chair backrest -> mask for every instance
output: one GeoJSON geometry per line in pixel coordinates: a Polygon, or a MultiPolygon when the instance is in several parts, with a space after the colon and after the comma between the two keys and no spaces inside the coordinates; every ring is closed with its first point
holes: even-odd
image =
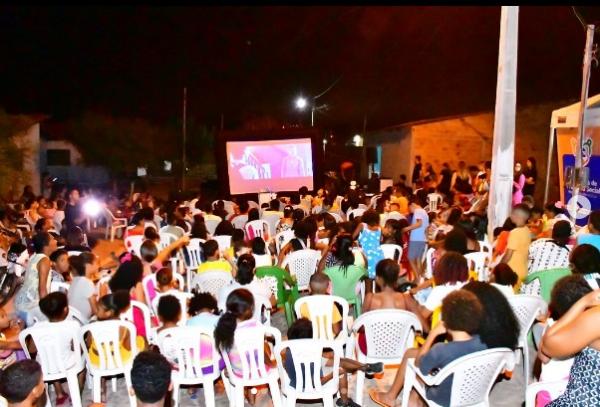
{"type": "Polygon", "coordinates": [[[109,285],[110,279],[112,278],[112,274],[108,275],[106,275],[102,277],[97,281],[96,286],[96,292],[99,298],[103,295],[109,294],[111,291],[109,285]],[[103,293],[101,292],[102,286],[106,286],[106,292],[103,293]]]}
{"type": "Polygon", "coordinates": [[[170,233],[164,232],[159,232],[160,241],[158,245],[159,250],[163,250],[167,248],[168,246],[177,240],[177,236],[174,235],[170,233]]]}
{"type": "Polygon", "coordinates": [[[195,271],[202,262],[202,239],[195,238],[190,240],[189,244],[186,246],[187,258],[187,263],[186,265],[189,270],[195,271]]]}
{"type": "Polygon", "coordinates": [[[213,332],[200,327],[182,326],[163,330],[158,335],[157,340],[161,353],[169,359],[177,364],[177,368],[172,370],[172,375],[181,380],[189,380],[198,379],[200,382],[205,376],[214,377],[219,375],[219,355],[216,349],[213,334],[213,332]],[[208,367],[213,367],[207,375],[202,371],[208,367]],[[201,362],[211,359],[209,364],[201,362]]]}
{"type": "Polygon", "coordinates": [[[61,291],[65,293],[65,294],[69,292],[70,284],[66,282],[56,281],[51,281],[50,284],[50,293],[54,292],[61,291]]]}
{"type": "Polygon", "coordinates": [[[383,217],[381,219],[380,225],[383,227],[387,221],[393,219],[393,220],[397,220],[406,219],[401,213],[394,211],[386,213],[385,213],[383,217]]]}
{"type": "Polygon", "coordinates": [[[254,307],[254,313],[253,318],[263,324],[267,325],[271,325],[271,311],[272,307],[270,302],[264,296],[255,295],[254,298],[255,302],[254,307]]]}
{"type": "Polygon", "coordinates": [[[78,323],[72,320],[65,320],[65,321],[54,323],[38,323],[20,332],[19,339],[21,346],[27,357],[31,359],[26,339],[30,337],[33,341],[37,350],[37,361],[40,363],[45,380],[51,380],[53,376],[64,376],[67,370],[76,366],[82,367],[82,359],[80,341],[78,334],[80,327],[78,323]],[[73,359],[65,360],[65,349],[60,345],[66,343],[65,339],[72,343],[72,351],[73,359]],[[70,362],[70,367],[66,364],[70,362]]]}
{"type": "Polygon", "coordinates": [[[516,295],[507,298],[512,308],[519,323],[520,328],[519,339],[520,343],[527,340],[527,335],[536,318],[547,311],[547,305],[540,297],[528,295],[516,295]]]}
{"type": "Polygon", "coordinates": [[[235,383],[241,383],[253,380],[259,380],[267,377],[267,369],[265,364],[264,355],[265,336],[272,336],[275,340],[275,347],[281,340],[281,332],[277,329],[259,324],[251,328],[243,328],[237,329],[234,335],[234,347],[240,358],[241,372],[235,371],[233,369],[227,352],[221,352],[228,372],[228,376],[231,381],[235,383]]]}
{"type": "Polygon", "coordinates": [[[538,392],[545,391],[549,393],[551,400],[554,400],[564,393],[569,380],[563,379],[565,380],[551,381],[544,381],[532,383],[527,386],[526,393],[525,407],[536,407],[536,399],[538,392]]]}
{"type": "Polygon", "coordinates": [[[443,202],[443,199],[441,195],[437,193],[431,193],[427,195],[427,199],[429,206],[429,210],[432,211],[437,211],[437,207],[443,202]]]}
{"type": "Polygon", "coordinates": [[[472,253],[468,253],[464,255],[469,265],[469,269],[475,271],[478,275],[478,281],[488,281],[487,265],[489,257],[488,253],[482,252],[474,252],[472,253]]]}
{"type": "Polygon", "coordinates": [[[232,224],[235,228],[244,230],[245,225],[248,221],[248,216],[246,215],[239,215],[232,219],[231,222],[232,224]]]}
{"type": "Polygon", "coordinates": [[[291,253],[286,256],[282,263],[282,268],[288,267],[290,274],[296,277],[298,284],[300,290],[308,289],[310,278],[316,270],[321,254],[319,251],[310,249],[304,249],[302,250],[298,250],[291,253]]]}
{"type": "MultiPolygon", "coordinates": [[[[152,325],[151,312],[147,305],[139,301],[131,300],[130,303],[130,307],[119,315],[120,320],[129,322],[135,325],[134,316],[134,308],[140,311],[142,315],[144,327],[145,329],[147,338],[150,343],[154,341],[152,325]]],[[[136,330],[137,333],[137,327],[136,330]]]]}
{"type": "Polygon", "coordinates": [[[354,219],[363,215],[366,210],[367,209],[360,208],[356,208],[358,209],[352,209],[347,212],[346,216],[348,220],[354,219]]]}
{"type": "Polygon", "coordinates": [[[453,375],[450,405],[454,407],[481,405],[489,405],[488,399],[491,388],[500,373],[505,366],[513,360],[514,352],[507,348],[495,348],[470,354],[457,359],[449,364],[436,374],[435,384],[437,385],[450,375],[453,375]]]}
{"type": "Polygon", "coordinates": [[[148,228],[148,227],[152,228],[157,231],[158,231],[158,229],[156,225],[153,221],[146,221],[144,224],[144,229],[148,228]]]}
{"type": "Polygon", "coordinates": [[[140,254],[140,250],[141,246],[145,239],[146,238],[142,235],[135,235],[131,236],[128,236],[125,240],[125,246],[127,251],[141,258],[140,254]]]}
{"type": "Polygon", "coordinates": [[[489,261],[493,260],[492,259],[493,251],[493,247],[491,243],[490,243],[486,240],[481,240],[479,241],[478,242],[480,247],[480,251],[483,252],[487,253],[489,257],[489,261]]]}
{"type": "MultiPolygon", "coordinates": [[[[150,303],[158,294],[156,290],[158,285],[156,278],[156,273],[152,273],[143,278],[142,283],[145,297],[146,301],[150,303]]],[[[179,289],[182,290],[184,289],[185,285],[184,279],[182,275],[176,272],[173,272],[173,278],[177,280],[179,285],[179,289]]]]}
{"type": "Polygon", "coordinates": [[[552,269],[540,271],[528,274],[524,282],[526,284],[531,284],[534,280],[538,280],[540,284],[540,296],[548,303],[550,302],[550,298],[551,292],[556,282],[562,278],[571,274],[571,270],[568,268],[559,268],[555,269],[552,269]]]}
{"type": "Polygon", "coordinates": [[[275,242],[276,246],[277,254],[279,254],[282,248],[290,241],[295,237],[293,230],[285,230],[275,235],[275,242]]]}
{"type": "Polygon", "coordinates": [[[275,236],[276,232],[276,228],[278,223],[281,218],[280,214],[276,213],[268,213],[262,215],[262,220],[263,220],[268,223],[269,229],[269,236],[275,236]]]}
{"type": "Polygon", "coordinates": [[[322,360],[324,351],[331,349],[333,350],[333,363],[331,367],[333,372],[339,371],[339,366],[343,351],[340,344],[330,341],[310,339],[285,340],[277,344],[274,351],[281,380],[282,386],[286,389],[285,394],[293,392],[301,399],[319,399],[330,396],[338,392],[339,382],[339,374],[334,374],[330,382],[325,387],[321,381],[321,369],[323,364],[322,360]],[[295,373],[296,381],[295,387],[291,387],[289,380],[283,380],[288,374],[285,369],[281,354],[286,349],[289,351],[293,360],[293,368],[295,373]]]}
{"type": "Polygon", "coordinates": [[[347,318],[349,307],[348,302],[344,299],[340,297],[331,295],[310,295],[298,299],[294,304],[295,312],[298,318],[302,318],[302,310],[304,303],[308,310],[313,329],[313,336],[315,339],[334,340],[336,337],[332,330],[333,320],[333,311],[336,303],[342,306],[342,330],[338,335],[341,337],[347,337],[347,318]]]}
{"type": "Polygon", "coordinates": [[[113,224],[117,219],[110,209],[108,207],[104,207],[103,209],[103,213],[104,213],[108,223],[113,224]]]}
{"type": "Polygon", "coordinates": [[[380,247],[383,253],[384,258],[388,259],[397,260],[399,263],[402,257],[403,251],[403,250],[401,246],[394,244],[381,244],[380,247]]]}
{"type": "MultiPolygon", "coordinates": [[[[416,316],[411,312],[393,309],[381,309],[364,313],[357,318],[354,322],[352,328],[354,332],[358,332],[359,328],[364,327],[367,347],[367,357],[372,358],[379,359],[391,362],[401,362],[405,351],[408,347],[412,347],[416,331],[422,330],[421,324],[416,316]]],[[[359,353],[361,349],[357,347],[359,353]]]]}
{"type": "Polygon", "coordinates": [[[152,302],[152,308],[158,316],[158,305],[161,298],[168,295],[174,296],[179,302],[181,306],[181,318],[178,325],[183,326],[186,324],[188,317],[188,301],[192,296],[192,294],[186,292],[173,290],[165,293],[157,293],[152,302]]]}
{"type": "Polygon", "coordinates": [[[336,223],[341,223],[343,222],[343,218],[337,213],[333,212],[327,212],[332,216],[333,216],[336,221],[336,223]]]}
{"type": "Polygon", "coordinates": [[[80,325],[78,326],[83,326],[89,322],[87,318],[76,308],[72,306],[69,306],[69,312],[66,319],[75,321],[80,325]]]}
{"type": "Polygon", "coordinates": [[[202,292],[207,292],[217,298],[219,290],[223,287],[230,284],[233,280],[233,277],[229,273],[221,271],[208,271],[197,275],[193,277],[192,284],[192,288],[198,288],[202,292]]]}
{"type": "Polygon", "coordinates": [[[77,256],[81,254],[83,252],[79,251],[68,251],[67,253],[68,257],[75,256],[77,256]]]}
{"type": "Polygon", "coordinates": [[[433,276],[433,255],[435,251],[435,248],[429,248],[425,253],[425,262],[426,264],[425,277],[429,279],[434,277],[433,276]]]}
{"type": "Polygon", "coordinates": [[[85,344],[85,336],[89,333],[96,348],[98,356],[98,364],[90,363],[90,356],[87,346],[82,346],[86,359],[88,368],[93,371],[95,370],[109,372],[121,372],[129,368],[138,352],[136,341],[136,329],[132,322],[121,320],[108,320],[91,323],[82,327],[79,332],[81,345],[85,344]],[[126,361],[122,352],[120,328],[128,329],[130,356],[126,361]]]}
{"type": "Polygon", "coordinates": [[[221,221],[217,219],[206,219],[205,222],[206,227],[209,234],[214,235],[216,229],[218,225],[221,221]]]}
{"type": "Polygon", "coordinates": [[[222,253],[227,250],[231,247],[231,236],[227,235],[223,235],[219,236],[213,236],[212,239],[213,240],[217,241],[220,253],[221,252],[222,253]]]}
{"type": "Polygon", "coordinates": [[[262,238],[263,240],[267,241],[269,236],[269,225],[265,220],[257,220],[246,223],[245,228],[245,232],[248,239],[252,239],[258,237],[262,238]]]}

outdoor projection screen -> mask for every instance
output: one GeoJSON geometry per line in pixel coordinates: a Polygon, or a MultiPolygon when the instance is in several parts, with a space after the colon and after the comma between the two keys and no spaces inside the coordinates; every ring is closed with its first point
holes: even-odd
{"type": "Polygon", "coordinates": [[[226,141],[227,164],[230,193],[235,194],[253,193],[270,191],[275,192],[296,190],[305,185],[309,190],[313,190],[313,177],[312,144],[310,138],[298,138],[296,139],[289,139],[258,141],[226,141]]]}

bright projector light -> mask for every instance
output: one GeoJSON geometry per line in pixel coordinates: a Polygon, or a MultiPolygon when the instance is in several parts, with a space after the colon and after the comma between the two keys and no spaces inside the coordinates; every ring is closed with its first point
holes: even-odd
{"type": "Polygon", "coordinates": [[[83,210],[86,215],[93,217],[95,217],[99,215],[102,209],[102,205],[96,200],[92,198],[88,200],[83,204],[83,210]]]}
{"type": "Polygon", "coordinates": [[[298,97],[295,102],[296,106],[299,110],[302,110],[306,108],[308,103],[306,98],[302,97],[298,97]]]}

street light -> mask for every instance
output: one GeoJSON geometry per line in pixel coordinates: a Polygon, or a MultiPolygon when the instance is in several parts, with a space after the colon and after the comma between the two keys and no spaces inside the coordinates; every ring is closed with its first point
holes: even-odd
{"type": "Polygon", "coordinates": [[[296,108],[300,110],[304,110],[308,104],[308,102],[306,98],[300,96],[300,97],[297,98],[295,104],[296,104],[296,108]]]}
{"type": "MultiPolygon", "coordinates": [[[[316,100],[320,97],[324,95],[328,92],[338,83],[341,78],[341,76],[335,80],[326,90],[315,96],[311,97],[310,105],[311,113],[311,127],[314,127],[314,113],[319,110],[328,108],[326,104],[320,106],[316,106],[316,100]]],[[[303,111],[309,105],[309,101],[304,97],[300,96],[295,100],[295,105],[297,109],[303,111]]]]}

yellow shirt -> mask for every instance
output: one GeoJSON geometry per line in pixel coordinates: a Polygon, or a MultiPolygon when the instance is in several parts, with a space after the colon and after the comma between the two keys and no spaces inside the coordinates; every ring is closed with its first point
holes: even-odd
{"type": "Polygon", "coordinates": [[[399,213],[400,213],[405,216],[409,214],[409,202],[407,198],[403,196],[397,197],[393,196],[391,200],[392,203],[395,203],[399,205],[399,213]]]}
{"type": "Polygon", "coordinates": [[[202,273],[210,271],[220,271],[227,272],[231,273],[231,265],[228,261],[224,260],[216,260],[214,261],[208,261],[203,263],[199,265],[197,272],[202,273]]]}
{"type": "Polygon", "coordinates": [[[518,227],[510,231],[507,246],[507,250],[512,250],[513,252],[508,264],[512,268],[514,272],[518,274],[521,281],[525,279],[527,275],[528,257],[528,252],[531,241],[531,237],[529,229],[526,225],[522,227],[518,227]]]}

